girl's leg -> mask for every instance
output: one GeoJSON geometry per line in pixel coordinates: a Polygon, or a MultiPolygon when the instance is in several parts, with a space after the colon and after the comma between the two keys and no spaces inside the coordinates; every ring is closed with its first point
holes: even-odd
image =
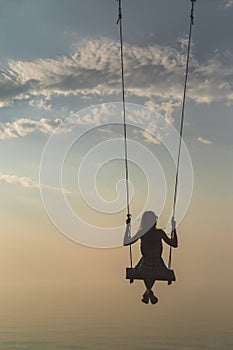
{"type": "Polygon", "coordinates": [[[149,300],[149,298],[152,304],[156,304],[158,302],[158,298],[154,295],[152,290],[151,289],[153,286],[155,282],[155,280],[151,280],[145,279],[147,280],[144,280],[145,285],[147,289],[143,296],[142,302],[147,303],[148,305],[149,300]]]}
{"type": "Polygon", "coordinates": [[[146,280],[145,278],[144,283],[147,289],[147,293],[149,293],[149,290],[150,292],[155,282],[155,280],[147,279],[146,280]]]}

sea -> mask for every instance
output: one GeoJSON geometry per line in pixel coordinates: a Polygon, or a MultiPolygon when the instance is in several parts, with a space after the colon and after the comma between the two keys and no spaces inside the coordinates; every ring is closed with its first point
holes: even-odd
{"type": "Polygon", "coordinates": [[[141,296],[143,292],[143,285],[137,282],[133,286],[125,283],[120,286],[115,285],[109,286],[77,286],[24,286],[2,286],[0,290],[0,302],[1,306],[0,323],[0,350],[131,350],[229,350],[233,350],[233,325],[231,292],[220,288],[211,294],[211,287],[207,289],[193,286],[171,286],[164,285],[157,288],[158,304],[154,305],[141,303],[141,296]]]}

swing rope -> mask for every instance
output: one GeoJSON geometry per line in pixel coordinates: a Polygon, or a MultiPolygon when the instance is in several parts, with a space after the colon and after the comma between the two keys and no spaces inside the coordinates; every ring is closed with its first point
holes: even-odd
{"type": "MultiPolygon", "coordinates": [[[[129,188],[129,176],[128,161],[128,157],[127,136],[127,129],[126,118],[125,97],[124,69],[123,40],[122,19],[122,11],[121,0],[118,0],[119,5],[118,10],[118,17],[117,24],[119,24],[120,45],[121,65],[121,74],[122,96],[122,100],[123,116],[123,120],[124,142],[124,146],[125,170],[126,192],[127,214],[127,218],[126,222],[130,225],[131,219],[130,209],[129,188]]],[[[132,269],[133,264],[132,259],[132,248],[130,244],[130,264],[132,269]]]]}
{"type": "MultiPolygon", "coordinates": [[[[128,159],[127,136],[126,112],[125,105],[125,95],[124,68],[123,41],[122,18],[122,11],[121,0],[117,0],[119,5],[118,10],[118,17],[117,24],[119,24],[120,45],[121,65],[121,73],[122,95],[123,118],[124,134],[125,165],[126,192],[127,208],[127,224],[130,224],[131,220],[130,208],[129,191],[129,180],[128,159]]],[[[172,213],[172,217],[175,218],[176,212],[176,207],[178,188],[179,172],[181,151],[181,147],[182,143],[184,122],[186,97],[188,76],[189,72],[189,66],[191,46],[192,32],[192,28],[194,24],[194,4],[197,0],[191,0],[192,4],[190,17],[190,21],[188,41],[186,65],[183,96],[180,127],[179,140],[178,152],[176,172],[174,189],[174,193],[172,213]]],[[[169,269],[171,268],[172,252],[172,247],[170,247],[168,265],[169,269]]],[[[132,248],[130,244],[130,264],[132,269],[132,248]]],[[[174,236],[172,230],[172,238],[174,236]]]]}
{"type": "MultiPolygon", "coordinates": [[[[190,18],[189,34],[187,51],[186,66],[184,85],[183,98],[181,116],[179,141],[178,154],[176,171],[175,182],[174,190],[173,209],[173,215],[172,213],[173,218],[175,218],[176,212],[177,192],[178,188],[179,170],[180,163],[181,147],[183,135],[184,120],[185,112],[185,105],[186,99],[187,85],[189,70],[190,53],[191,49],[192,28],[194,24],[194,4],[197,0],[191,0],[192,4],[190,18]]],[[[172,252],[172,247],[170,247],[168,265],[169,269],[171,268],[172,252]]],[[[171,238],[173,238],[173,230],[171,238]]]]}

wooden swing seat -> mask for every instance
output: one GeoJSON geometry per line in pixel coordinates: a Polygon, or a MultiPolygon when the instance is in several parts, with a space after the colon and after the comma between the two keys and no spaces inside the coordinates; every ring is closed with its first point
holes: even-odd
{"type": "Polygon", "coordinates": [[[130,279],[132,282],[135,278],[137,280],[154,279],[152,280],[166,281],[171,282],[176,280],[174,270],[169,269],[165,267],[162,267],[158,268],[158,266],[155,270],[151,271],[145,271],[134,268],[126,268],[126,279],[130,279]]]}

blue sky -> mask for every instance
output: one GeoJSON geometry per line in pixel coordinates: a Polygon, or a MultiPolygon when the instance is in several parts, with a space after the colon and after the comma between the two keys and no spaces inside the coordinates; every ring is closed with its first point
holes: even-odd
{"type": "MultiPolygon", "coordinates": [[[[32,142],[40,144],[63,119],[69,117],[71,113],[97,103],[120,101],[120,77],[118,29],[116,25],[117,13],[117,5],[115,1],[76,1],[70,0],[68,5],[63,1],[25,1],[1,1],[1,28],[0,32],[1,50],[1,108],[0,112],[2,148],[15,161],[14,152],[10,151],[12,143],[22,145],[32,142]]],[[[140,1],[125,1],[123,10],[124,16],[125,60],[127,101],[153,107],[178,125],[183,81],[185,53],[185,42],[187,35],[190,7],[190,1],[148,1],[144,4],[140,1]]],[[[230,26],[232,17],[232,1],[204,0],[196,4],[189,86],[187,106],[186,128],[185,133],[193,144],[231,144],[231,106],[233,98],[232,89],[232,51],[230,26]]]]}

